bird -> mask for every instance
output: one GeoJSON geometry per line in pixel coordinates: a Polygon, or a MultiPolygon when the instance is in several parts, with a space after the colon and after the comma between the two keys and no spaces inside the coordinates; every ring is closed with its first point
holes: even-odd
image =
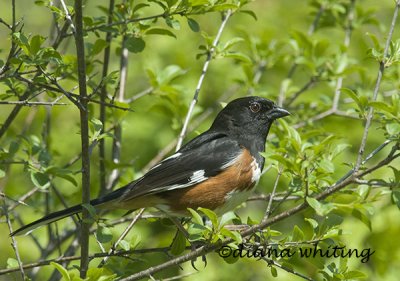
{"type": "MultiPolygon", "coordinates": [[[[233,209],[245,201],[253,191],[260,178],[265,160],[261,154],[265,149],[266,139],[273,122],[277,119],[290,115],[288,111],[266,98],[255,96],[248,96],[235,99],[227,104],[216,116],[210,128],[188,142],[177,151],[157,164],[141,177],[124,186],[98,198],[90,200],[90,204],[98,210],[123,209],[130,211],[142,208],[154,207],[170,216],[188,216],[188,208],[196,209],[200,207],[209,209],[220,215],[233,209]]],[[[69,208],[51,213],[37,220],[23,226],[10,234],[11,236],[26,235],[38,227],[48,224],[78,213],[82,212],[82,205],[78,204],[69,208]]]]}

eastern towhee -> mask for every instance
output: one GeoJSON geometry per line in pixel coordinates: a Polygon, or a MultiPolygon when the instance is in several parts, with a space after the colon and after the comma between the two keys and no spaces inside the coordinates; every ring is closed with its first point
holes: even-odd
{"type": "MultiPolygon", "coordinates": [[[[91,200],[90,204],[97,209],[120,209],[133,210],[146,207],[154,207],[170,215],[187,216],[187,208],[195,209],[199,207],[209,208],[219,214],[223,214],[245,201],[253,190],[260,177],[264,164],[264,158],[259,154],[265,150],[266,138],[273,120],[289,115],[288,111],[275,105],[271,100],[255,96],[240,98],[232,101],[218,114],[209,130],[194,138],[173,155],[165,159],[151,169],[142,177],[104,196],[91,200]]],[[[81,212],[83,206],[79,204],[67,209],[55,212],[24,226],[13,232],[11,236],[25,234],[42,225],[48,224],[74,214],[81,212]]]]}

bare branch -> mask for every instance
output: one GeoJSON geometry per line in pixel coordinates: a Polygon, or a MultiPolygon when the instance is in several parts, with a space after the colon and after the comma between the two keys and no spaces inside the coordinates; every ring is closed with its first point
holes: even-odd
{"type": "Polygon", "coordinates": [[[228,20],[232,13],[229,9],[224,16],[223,20],[220,26],[217,34],[212,44],[212,46],[207,55],[207,58],[203,66],[202,72],[199,79],[195,92],[194,96],[191,103],[187,114],[180,134],[178,140],[176,147],[176,151],[178,151],[182,145],[187,129],[192,113],[197,102],[199,93],[205,76],[207,72],[209,64],[215,51],[215,49],[219,42],[220,38],[228,20]]]}
{"type": "MultiPolygon", "coordinates": [[[[396,1],[396,5],[394,11],[390,28],[386,41],[382,60],[379,64],[379,69],[374,89],[373,94],[372,101],[376,101],[379,92],[380,86],[384,71],[385,67],[386,59],[388,57],[389,49],[393,35],[394,29],[396,24],[398,13],[400,6],[400,1],[396,1]]],[[[363,135],[359,149],[357,160],[355,166],[355,171],[359,170],[361,165],[362,159],[366,145],[370,126],[373,116],[374,108],[370,106],[366,120],[365,127],[363,135]]]]}
{"type": "MultiPolygon", "coordinates": [[[[103,194],[106,190],[106,183],[105,150],[105,139],[101,138],[99,141],[99,174],[100,188],[99,195],[103,194]]],[[[106,38],[105,40],[107,44],[106,48],[104,50],[103,62],[102,77],[102,81],[107,77],[108,73],[108,69],[110,62],[111,43],[112,39],[112,33],[108,31],[106,34],[106,38]]],[[[106,121],[106,108],[105,104],[107,95],[107,85],[104,83],[102,83],[100,93],[100,108],[99,119],[103,126],[101,133],[104,133],[106,121]]],[[[114,0],[110,0],[108,10],[108,24],[111,24],[113,21],[113,17],[115,1],[114,0]]]]}
{"type": "Polygon", "coordinates": [[[131,222],[128,226],[120,236],[117,240],[112,246],[108,253],[110,254],[104,258],[101,262],[98,267],[103,267],[109,258],[111,254],[115,253],[117,247],[120,243],[126,236],[140,218],[142,215],[145,209],[144,208],[140,209],[136,216],[133,218],[131,222]]]}
{"type": "MultiPolygon", "coordinates": [[[[19,267],[20,268],[18,268],[21,274],[22,280],[25,280],[25,274],[21,259],[20,257],[18,248],[17,243],[14,237],[11,237],[11,245],[14,251],[19,267]]],[[[12,227],[11,222],[9,216],[8,208],[6,204],[6,200],[3,200],[3,208],[7,223],[10,233],[12,232],[12,227]]]]}
{"type": "MultiPolygon", "coordinates": [[[[89,139],[89,119],[86,84],[86,68],[84,42],[83,35],[83,14],[82,10],[83,6],[82,0],[75,0],[75,19],[76,27],[75,38],[78,66],[78,70],[79,90],[81,98],[80,118],[81,134],[82,167],[82,204],[90,204],[90,162],[89,139]]],[[[80,271],[80,277],[85,279],[88,268],[89,262],[89,223],[85,222],[90,218],[89,212],[86,208],[82,208],[82,217],[80,243],[81,248],[80,271]]]]}

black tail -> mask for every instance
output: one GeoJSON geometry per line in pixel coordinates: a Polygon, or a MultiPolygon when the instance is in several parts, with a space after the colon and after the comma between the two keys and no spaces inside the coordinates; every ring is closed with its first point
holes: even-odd
{"type": "MultiPolygon", "coordinates": [[[[66,209],[54,212],[45,216],[18,229],[10,234],[10,236],[17,236],[27,234],[29,233],[38,227],[57,221],[64,218],[82,212],[82,204],[77,205],[73,206],[66,209]]],[[[104,207],[107,207],[107,203],[117,199],[127,190],[123,187],[116,190],[102,197],[91,200],[90,204],[95,207],[98,207],[104,203],[104,207]]],[[[128,185],[124,187],[129,187],[129,183],[128,185]]]]}
{"type": "Polygon", "coordinates": [[[38,227],[54,222],[66,217],[73,215],[82,211],[82,206],[79,204],[66,209],[60,211],[54,212],[40,219],[26,225],[11,233],[10,236],[17,236],[27,234],[29,233],[38,227]]]}

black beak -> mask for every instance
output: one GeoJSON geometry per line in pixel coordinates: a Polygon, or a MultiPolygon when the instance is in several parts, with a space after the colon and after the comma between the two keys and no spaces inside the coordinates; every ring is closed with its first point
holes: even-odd
{"type": "Polygon", "coordinates": [[[268,116],[271,120],[279,119],[280,118],[290,115],[290,112],[280,107],[276,106],[274,106],[274,108],[269,111],[268,116]]]}

